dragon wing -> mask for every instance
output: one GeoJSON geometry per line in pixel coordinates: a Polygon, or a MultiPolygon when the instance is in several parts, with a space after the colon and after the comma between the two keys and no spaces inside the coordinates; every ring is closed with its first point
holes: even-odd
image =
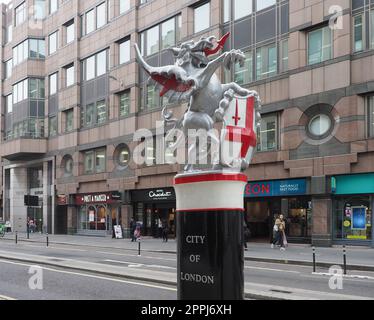
{"type": "Polygon", "coordinates": [[[168,98],[170,103],[180,103],[189,100],[193,92],[196,87],[196,83],[195,79],[187,75],[186,71],[182,68],[178,66],[174,65],[167,66],[161,67],[153,67],[146,63],[144,59],[141,54],[137,44],[135,44],[136,56],[136,60],[150,77],[156,85],[156,89],[160,90],[160,96],[168,98]]]}

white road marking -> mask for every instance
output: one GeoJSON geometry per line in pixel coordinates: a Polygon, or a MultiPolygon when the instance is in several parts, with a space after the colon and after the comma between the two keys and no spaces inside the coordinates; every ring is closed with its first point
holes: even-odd
{"type": "MultiPolygon", "coordinates": [[[[110,252],[94,251],[97,253],[111,255],[119,256],[134,257],[140,257],[136,254],[128,254],[116,253],[110,252]]],[[[142,258],[153,259],[157,260],[172,261],[177,261],[177,259],[166,258],[158,257],[146,256],[142,256],[142,258]]]]}
{"type": "Polygon", "coordinates": [[[259,267],[245,266],[245,269],[253,269],[267,271],[278,272],[285,273],[289,273],[300,274],[300,272],[296,271],[287,270],[277,269],[267,268],[259,267]]]}
{"type": "Polygon", "coordinates": [[[122,264],[126,264],[131,268],[136,268],[145,267],[163,269],[168,269],[175,270],[178,268],[173,267],[157,265],[138,264],[137,264],[133,262],[120,261],[116,260],[107,259],[103,261],[109,262],[122,264]]]}
{"type": "Polygon", "coordinates": [[[0,300],[6,300],[13,301],[17,299],[15,299],[7,296],[1,295],[0,295],[0,300]]]}
{"type": "MultiPolygon", "coordinates": [[[[146,287],[159,289],[173,291],[177,291],[177,289],[175,288],[167,287],[163,286],[137,282],[133,281],[124,280],[109,278],[110,277],[99,276],[81,273],[62,270],[57,270],[52,268],[46,267],[40,267],[44,270],[53,272],[73,275],[97,279],[102,280],[115,282],[128,284],[133,285],[142,286],[146,287]]],[[[0,263],[10,264],[23,266],[30,267],[34,265],[35,264],[30,264],[14,262],[2,260],[0,258],[0,263]]]]}
{"type": "MultiPolygon", "coordinates": [[[[374,277],[369,276],[355,275],[342,275],[343,278],[348,279],[352,279],[369,280],[374,280],[374,277]]],[[[336,274],[326,273],[311,273],[314,275],[326,276],[330,277],[337,276],[336,274]]]]}

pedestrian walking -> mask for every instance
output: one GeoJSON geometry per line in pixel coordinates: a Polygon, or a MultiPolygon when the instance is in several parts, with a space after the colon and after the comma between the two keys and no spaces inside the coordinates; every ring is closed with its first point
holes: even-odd
{"type": "Polygon", "coordinates": [[[158,221],[158,237],[161,238],[163,237],[163,224],[161,218],[159,218],[158,221]]]}
{"type": "Polygon", "coordinates": [[[136,228],[136,224],[133,218],[131,218],[130,224],[130,228],[131,242],[135,242],[136,240],[135,236],[134,235],[136,228]]]}
{"type": "Polygon", "coordinates": [[[169,227],[167,221],[165,220],[163,224],[162,232],[163,242],[168,242],[169,227]]]}
{"type": "Polygon", "coordinates": [[[251,234],[250,230],[246,222],[244,220],[244,236],[243,234],[244,247],[245,251],[248,251],[248,247],[247,242],[249,242],[251,234]]]}
{"type": "Polygon", "coordinates": [[[280,244],[281,248],[280,249],[281,251],[285,251],[288,244],[286,236],[286,222],[284,218],[284,215],[280,215],[279,219],[280,219],[279,231],[280,233],[280,244]]]}
{"type": "Polygon", "coordinates": [[[279,217],[280,216],[277,216],[274,223],[273,230],[273,240],[271,246],[271,248],[275,248],[273,247],[280,245],[280,232],[281,234],[280,227],[281,221],[279,217]]]}
{"type": "Polygon", "coordinates": [[[138,224],[138,226],[136,226],[136,228],[134,232],[134,235],[135,241],[140,241],[141,237],[141,228],[138,224]]]}

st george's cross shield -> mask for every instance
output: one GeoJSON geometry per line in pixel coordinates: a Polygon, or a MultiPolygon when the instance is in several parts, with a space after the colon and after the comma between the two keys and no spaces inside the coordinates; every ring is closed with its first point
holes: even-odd
{"type": "Polygon", "coordinates": [[[257,144],[256,107],[255,109],[256,100],[254,96],[240,97],[235,95],[235,96],[224,116],[224,124],[222,132],[221,159],[222,163],[230,167],[235,167],[244,161],[250,164],[257,144]]]}

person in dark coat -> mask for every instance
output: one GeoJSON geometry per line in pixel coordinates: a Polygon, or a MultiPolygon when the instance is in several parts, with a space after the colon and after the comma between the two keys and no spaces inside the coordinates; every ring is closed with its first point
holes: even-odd
{"type": "Polygon", "coordinates": [[[135,242],[136,240],[134,234],[136,227],[136,223],[134,219],[132,218],[131,217],[130,226],[131,242],[135,242]]]}
{"type": "Polygon", "coordinates": [[[248,251],[248,247],[247,242],[249,242],[251,233],[250,234],[250,230],[246,222],[244,220],[243,228],[244,226],[244,233],[243,238],[245,251],[248,251]]]}
{"type": "Polygon", "coordinates": [[[162,234],[163,238],[163,242],[168,242],[169,227],[167,222],[168,221],[164,220],[163,225],[162,234]]]}

